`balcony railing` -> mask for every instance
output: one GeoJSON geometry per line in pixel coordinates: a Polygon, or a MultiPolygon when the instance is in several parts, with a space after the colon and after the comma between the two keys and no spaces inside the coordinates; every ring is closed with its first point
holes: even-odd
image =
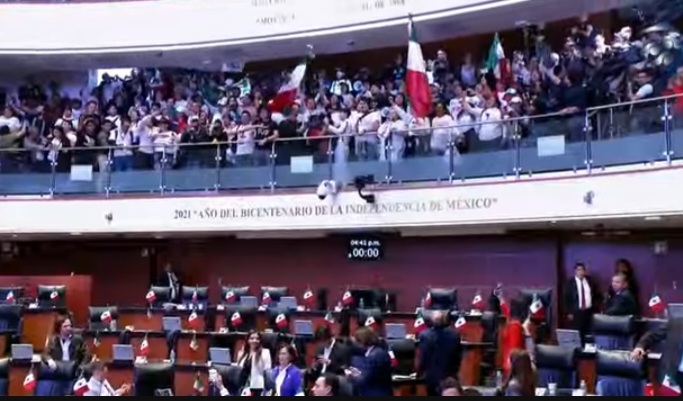
{"type": "Polygon", "coordinates": [[[660,162],[669,163],[683,153],[683,136],[676,117],[683,108],[683,98],[664,97],[655,99],[595,108],[576,114],[559,114],[509,119],[491,124],[476,124],[392,133],[388,135],[370,134],[353,137],[320,137],[277,141],[247,154],[237,154],[237,143],[218,143],[167,147],[125,148],[78,148],[38,151],[7,149],[0,151],[0,195],[38,195],[95,194],[102,196],[131,193],[148,193],[160,195],[181,192],[211,192],[241,189],[253,189],[271,192],[283,188],[316,186],[323,180],[351,181],[356,176],[373,175],[378,183],[388,186],[420,182],[446,183],[493,177],[514,179],[539,173],[569,171],[590,173],[612,166],[660,162]],[[499,141],[473,141],[473,130],[504,133],[499,141]]]}

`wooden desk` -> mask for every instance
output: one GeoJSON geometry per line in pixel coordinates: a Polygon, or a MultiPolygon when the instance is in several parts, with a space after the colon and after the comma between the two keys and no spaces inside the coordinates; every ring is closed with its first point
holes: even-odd
{"type": "MultiPolygon", "coordinates": [[[[23,386],[24,380],[33,366],[29,361],[13,361],[10,366],[9,373],[8,396],[33,396],[33,394],[26,391],[23,386]]],[[[36,378],[38,373],[36,367],[33,371],[36,378]]]]}
{"type": "Polygon", "coordinates": [[[111,361],[113,357],[113,345],[120,343],[121,336],[121,332],[105,332],[83,331],[83,337],[91,355],[96,356],[98,360],[105,362],[111,361]]]}
{"type": "Polygon", "coordinates": [[[208,358],[208,354],[209,342],[211,337],[211,333],[202,333],[182,332],[178,334],[176,346],[176,360],[178,364],[193,364],[191,363],[203,364],[207,362],[208,358]],[[196,344],[194,350],[192,346],[193,339],[196,344]]]}
{"type": "Polygon", "coordinates": [[[45,350],[45,347],[48,340],[54,333],[54,326],[56,321],[59,316],[64,314],[66,311],[62,309],[51,308],[47,309],[42,308],[30,309],[23,309],[22,316],[22,328],[21,343],[32,344],[35,353],[39,353],[45,350]]]}
{"type": "Polygon", "coordinates": [[[421,379],[412,379],[394,378],[392,382],[393,392],[393,396],[427,396],[426,387],[421,379]]]}
{"type": "Polygon", "coordinates": [[[175,388],[173,393],[177,396],[195,396],[199,395],[204,396],[208,396],[208,370],[206,364],[198,364],[196,365],[176,365],[174,372],[174,382],[175,388]],[[203,391],[198,395],[194,388],[197,377],[198,374],[203,386],[203,391]]]}
{"type": "MultiPolygon", "coordinates": [[[[108,370],[107,379],[112,387],[114,389],[118,389],[124,384],[134,384],[134,367],[132,363],[127,364],[113,363],[108,363],[107,366],[108,370]]],[[[134,390],[132,390],[129,395],[134,394],[134,390]]]]}
{"type": "Polygon", "coordinates": [[[203,332],[206,330],[206,326],[207,310],[196,310],[198,319],[196,323],[196,327],[191,327],[189,322],[189,318],[193,311],[189,310],[173,310],[165,313],[161,316],[176,316],[180,317],[182,330],[194,330],[198,332],[203,332]]]}
{"type": "Polygon", "coordinates": [[[130,342],[133,347],[136,356],[140,356],[140,347],[145,338],[147,338],[149,349],[147,356],[147,361],[160,361],[167,360],[169,356],[169,352],[166,334],[162,332],[142,332],[136,331],[131,333],[131,338],[130,342]]]}
{"type": "Polygon", "coordinates": [[[463,354],[459,372],[459,377],[460,381],[463,386],[474,386],[479,385],[481,378],[481,366],[484,349],[491,348],[495,345],[491,343],[472,342],[462,341],[461,343],[463,347],[463,354]]]}
{"type": "Polygon", "coordinates": [[[129,326],[131,326],[137,331],[163,331],[163,322],[164,310],[158,308],[150,310],[146,308],[119,308],[117,323],[119,328],[124,329],[129,326]]]}

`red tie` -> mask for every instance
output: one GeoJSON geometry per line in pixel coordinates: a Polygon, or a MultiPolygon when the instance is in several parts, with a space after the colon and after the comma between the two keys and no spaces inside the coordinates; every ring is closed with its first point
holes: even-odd
{"type": "Polygon", "coordinates": [[[579,280],[579,309],[581,310],[585,310],[587,304],[585,296],[584,285],[584,279],[579,280]]]}

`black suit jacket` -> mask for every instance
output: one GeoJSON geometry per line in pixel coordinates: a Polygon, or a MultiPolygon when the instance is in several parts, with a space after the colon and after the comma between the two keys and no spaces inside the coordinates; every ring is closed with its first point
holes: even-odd
{"type": "Polygon", "coordinates": [[[433,387],[438,386],[440,382],[448,377],[458,377],[462,356],[462,348],[460,336],[455,332],[447,328],[433,328],[423,333],[419,338],[419,358],[418,375],[423,376],[427,385],[433,387]]]}
{"type": "MultiPolygon", "coordinates": [[[[565,313],[570,314],[574,314],[580,310],[579,305],[579,293],[577,285],[576,278],[573,277],[566,282],[563,293],[563,305],[565,313]]],[[[596,311],[598,306],[602,300],[599,289],[594,280],[589,275],[586,280],[590,288],[591,296],[591,304],[592,306],[591,311],[596,311]]]]}
{"type": "Polygon", "coordinates": [[[635,298],[629,290],[626,290],[614,295],[608,299],[605,307],[604,314],[614,316],[621,316],[638,315],[638,309],[635,298]]]}
{"type": "MultiPolygon", "coordinates": [[[[350,366],[351,350],[349,346],[341,340],[337,339],[332,349],[329,357],[330,363],[327,367],[326,372],[344,376],[344,370],[350,366]]],[[[309,371],[312,380],[316,380],[322,373],[322,365],[318,363],[314,363],[311,367],[309,371]]],[[[319,345],[316,349],[315,358],[324,355],[324,351],[325,347],[323,345],[319,345]]]]}
{"type": "Polygon", "coordinates": [[[662,353],[662,357],[658,366],[658,371],[661,380],[665,374],[675,379],[677,376],[678,369],[683,353],[683,318],[677,319],[670,319],[666,325],[644,335],[639,342],[637,347],[647,350],[660,342],[665,341],[665,345],[662,353]]]}
{"type": "Polygon", "coordinates": [[[159,276],[155,284],[156,285],[162,287],[173,287],[175,291],[175,297],[172,297],[171,302],[179,302],[181,295],[180,293],[181,289],[181,283],[180,278],[177,273],[173,272],[173,274],[175,277],[175,282],[171,282],[169,278],[169,274],[166,272],[162,272],[159,276]]]}
{"type": "MultiPolygon", "coordinates": [[[[69,360],[75,362],[79,365],[90,362],[91,360],[88,348],[81,336],[77,335],[73,335],[68,348],[69,356],[69,360]]],[[[47,356],[55,361],[63,361],[63,353],[60,336],[56,335],[49,340],[46,352],[47,356]]]]}

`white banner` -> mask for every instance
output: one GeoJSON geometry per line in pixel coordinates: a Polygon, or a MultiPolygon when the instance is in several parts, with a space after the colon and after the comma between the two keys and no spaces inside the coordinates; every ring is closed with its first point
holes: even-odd
{"type": "Polygon", "coordinates": [[[376,192],[377,204],[366,204],[352,188],[335,198],[320,201],[314,193],[293,195],[215,196],[107,200],[6,200],[0,202],[0,233],[66,233],[187,232],[200,231],[237,232],[291,230],[320,230],[451,226],[529,222],[683,214],[683,187],[674,183],[683,182],[683,168],[647,172],[608,174],[582,178],[542,179],[485,184],[461,185],[428,189],[402,189],[376,192]]]}
{"type": "MultiPolygon", "coordinates": [[[[50,51],[108,50],[116,48],[134,51],[141,47],[186,46],[209,44],[213,42],[244,40],[316,30],[367,24],[396,19],[405,19],[410,14],[417,16],[451,10],[469,12],[472,7],[495,7],[498,0],[158,0],[114,3],[107,2],[68,4],[0,4],[1,30],[12,35],[0,35],[0,52],[33,50],[50,51]]],[[[520,3],[531,0],[506,0],[505,3],[520,3]]]]}

